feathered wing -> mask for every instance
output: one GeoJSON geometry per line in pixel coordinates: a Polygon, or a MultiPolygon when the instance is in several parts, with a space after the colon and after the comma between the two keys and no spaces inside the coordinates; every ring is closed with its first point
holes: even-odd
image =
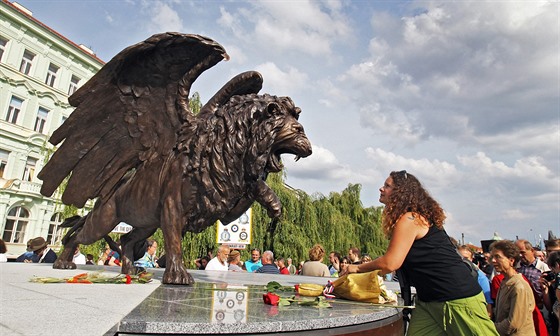
{"type": "Polygon", "coordinates": [[[193,122],[193,117],[188,106],[188,97],[191,85],[201,73],[228,57],[223,47],[214,41],[203,36],[174,33],[156,34],[142,42],[127,48],[116,56],[68,100],[76,109],[60,128],[55,131],[49,141],[54,145],[64,142],[37,176],[44,182],[40,193],[50,197],[66,176],[71,175],[62,198],[64,203],[82,207],[88,199],[106,196],[113,192],[126,173],[144,162],[168,155],[176,144],[178,131],[183,123],[193,122]]]}

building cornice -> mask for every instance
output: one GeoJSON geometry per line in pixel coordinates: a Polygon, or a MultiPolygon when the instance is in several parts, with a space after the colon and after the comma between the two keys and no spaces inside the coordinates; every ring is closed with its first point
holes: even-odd
{"type": "Polygon", "coordinates": [[[35,18],[27,12],[19,8],[11,2],[7,0],[0,0],[0,4],[1,4],[12,12],[20,16],[25,20],[36,25],[41,28],[54,35],[64,43],[71,47],[77,54],[82,55],[82,57],[86,57],[101,67],[106,63],[99,58],[93,53],[87,51],[79,45],[73,42],[45,24],[35,18]]]}

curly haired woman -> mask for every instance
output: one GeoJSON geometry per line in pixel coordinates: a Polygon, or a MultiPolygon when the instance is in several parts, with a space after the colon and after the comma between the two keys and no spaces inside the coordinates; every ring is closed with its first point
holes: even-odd
{"type": "Polygon", "coordinates": [[[316,244],[309,250],[309,260],[303,265],[301,275],[312,276],[321,276],[326,277],[330,276],[330,272],[327,265],[322,262],[326,252],[322,245],[316,244]]]}
{"type": "Polygon", "coordinates": [[[493,323],[488,316],[484,296],[476,278],[472,277],[470,270],[464,263],[443,228],[444,221],[446,217],[442,208],[423,187],[416,177],[404,171],[390,173],[380,191],[380,202],[385,204],[382,222],[384,231],[390,240],[387,252],[382,256],[370,262],[359,265],[348,265],[348,273],[365,272],[380,270],[384,275],[401,268],[415,287],[417,295],[416,306],[413,312],[408,332],[409,336],[428,335],[498,335],[493,323]]]}

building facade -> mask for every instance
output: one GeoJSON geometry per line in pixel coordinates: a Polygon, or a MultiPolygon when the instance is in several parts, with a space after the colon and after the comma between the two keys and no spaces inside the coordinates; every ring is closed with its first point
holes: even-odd
{"type": "Polygon", "coordinates": [[[60,230],[58,226],[62,221],[62,205],[54,198],[44,196],[40,194],[41,182],[36,175],[42,168],[53,148],[47,141],[50,136],[68,117],[74,109],[68,102],[68,97],[95,74],[105,64],[91,50],[72,42],[33,17],[31,12],[17,3],[4,0],[0,0],[0,226],[1,238],[7,243],[8,253],[19,254],[25,250],[27,240],[41,235],[52,245],[56,247],[60,244],[60,230]]]}

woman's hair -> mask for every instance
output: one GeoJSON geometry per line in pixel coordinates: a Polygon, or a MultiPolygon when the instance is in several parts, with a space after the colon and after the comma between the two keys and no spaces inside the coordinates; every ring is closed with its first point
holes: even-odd
{"type": "Polygon", "coordinates": [[[341,265],[344,261],[345,262],[349,264],[351,264],[351,262],[347,256],[345,256],[340,259],[340,263],[341,265]]]}
{"type": "Polygon", "coordinates": [[[550,268],[551,268],[558,264],[559,266],[560,264],[560,251],[554,251],[550,253],[547,259],[547,263],[550,268]]]}
{"type": "Polygon", "coordinates": [[[493,250],[498,250],[502,252],[506,258],[513,258],[514,260],[514,264],[517,264],[520,260],[521,258],[519,249],[515,243],[509,240],[499,240],[501,241],[496,241],[492,243],[489,248],[491,252],[493,250]]]}
{"type": "Polygon", "coordinates": [[[364,254],[361,259],[362,264],[363,263],[371,261],[372,259],[369,255],[365,254],[364,254]]]}
{"type": "Polygon", "coordinates": [[[443,210],[437,201],[435,201],[423,187],[416,177],[404,171],[394,172],[389,173],[393,180],[393,189],[387,200],[383,213],[382,226],[385,234],[389,237],[392,235],[393,228],[401,216],[407,212],[411,212],[417,216],[423,215],[430,224],[434,224],[438,229],[442,229],[446,217],[443,210]]]}
{"type": "Polygon", "coordinates": [[[310,249],[309,254],[309,259],[312,261],[322,261],[323,258],[326,252],[325,251],[322,245],[318,244],[316,244],[310,249]]]}
{"type": "Polygon", "coordinates": [[[7,252],[7,248],[5,243],[1,238],[0,240],[0,253],[2,253],[2,254],[7,252]]]}

